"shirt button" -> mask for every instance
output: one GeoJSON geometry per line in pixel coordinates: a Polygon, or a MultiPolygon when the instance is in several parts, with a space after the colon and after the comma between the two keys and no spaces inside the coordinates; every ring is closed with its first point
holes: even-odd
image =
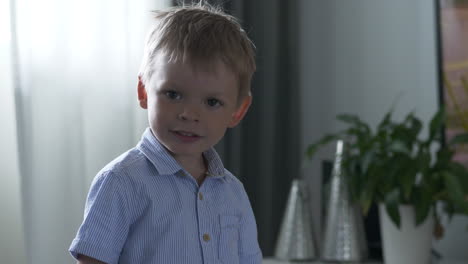
{"type": "Polygon", "coordinates": [[[199,200],[203,200],[203,194],[201,192],[197,195],[199,196],[199,200]]]}
{"type": "Polygon", "coordinates": [[[211,237],[210,239],[210,235],[205,233],[204,235],[203,233],[203,240],[206,242],[210,241],[211,237]]]}

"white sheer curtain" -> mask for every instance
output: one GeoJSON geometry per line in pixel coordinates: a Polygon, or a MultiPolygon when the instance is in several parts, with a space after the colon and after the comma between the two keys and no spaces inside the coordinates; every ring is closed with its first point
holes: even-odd
{"type": "Polygon", "coordinates": [[[15,106],[14,108],[13,77],[11,63],[12,48],[11,43],[10,25],[9,2],[6,0],[0,0],[0,262],[5,263],[26,263],[24,245],[24,237],[22,221],[19,165],[18,160],[16,124],[15,106]]]}
{"type": "MultiPolygon", "coordinates": [[[[145,112],[139,109],[136,98],[136,80],[145,38],[151,19],[151,10],[169,5],[169,0],[140,1],[120,0],[12,0],[12,44],[15,99],[17,144],[12,151],[18,150],[19,173],[10,177],[20,177],[20,194],[17,199],[21,200],[22,208],[19,217],[24,227],[27,263],[75,263],[66,251],[81,221],[86,194],[92,179],[100,168],[119,154],[136,144],[146,124],[145,112]]],[[[0,225],[1,230],[9,227],[0,225]]]]}

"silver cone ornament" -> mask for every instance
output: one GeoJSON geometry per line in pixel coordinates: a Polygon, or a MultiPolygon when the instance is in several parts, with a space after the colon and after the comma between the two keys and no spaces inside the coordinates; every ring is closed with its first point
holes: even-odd
{"type": "Polygon", "coordinates": [[[312,221],[310,209],[310,202],[308,192],[306,186],[302,180],[297,179],[293,180],[284,215],[280,229],[275,251],[275,258],[283,260],[290,260],[294,261],[309,260],[316,258],[316,251],[312,228],[312,221]]]}
{"type": "Polygon", "coordinates": [[[325,222],[322,253],[322,259],[329,261],[361,261],[366,260],[368,256],[368,252],[362,213],[357,204],[350,201],[350,196],[349,187],[343,174],[342,163],[342,159],[345,152],[345,143],[340,139],[337,143],[336,154],[332,175],[328,200],[325,222]]]}

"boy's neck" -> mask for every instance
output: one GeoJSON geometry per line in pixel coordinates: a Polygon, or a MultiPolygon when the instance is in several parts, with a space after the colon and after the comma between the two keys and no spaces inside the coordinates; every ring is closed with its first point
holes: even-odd
{"type": "Polygon", "coordinates": [[[200,156],[196,158],[183,156],[174,156],[174,157],[182,167],[183,168],[196,180],[199,186],[202,184],[206,176],[207,168],[206,159],[205,161],[204,157],[202,153],[200,156]]]}

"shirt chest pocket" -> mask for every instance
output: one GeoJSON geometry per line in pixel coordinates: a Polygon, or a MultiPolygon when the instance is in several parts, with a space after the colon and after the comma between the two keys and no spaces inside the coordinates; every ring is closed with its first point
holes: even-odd
{"type": "Polygon", "coordinates": [[[235,215],[220,215],[220,233],[218,249],[219,251],[219,257],[220,261],[224,264],[235,264],[239,263],[239,239],[240,217],[235,215]]]}

